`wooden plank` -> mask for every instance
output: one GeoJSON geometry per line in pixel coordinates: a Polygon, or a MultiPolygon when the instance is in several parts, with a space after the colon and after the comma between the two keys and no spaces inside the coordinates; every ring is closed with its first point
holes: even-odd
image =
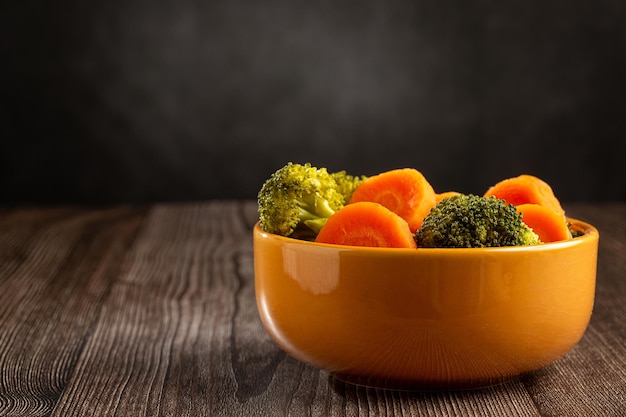
{"type": "Polygon", "coordinates": [[[0,382],[0,416],[40,416],[49,414],[69,380],[75,364],[100,310],[103,297],[119,274],[118,266],[141,223],[142,210],[124,208],[88,211],[69,208],[52,209],[26,209],[5,214],[0,221],[0,364],[2,375],[0,382]]]}
{"type": "MultiPolygon", "coordinates": [[[[85,347],[73,378],[53,414],[58,416],[111,415],[122,409],[126,415],[206,415],[213,405],[220,386],[230,384],[235,389],[229,346],[237,336],[230,331],[240,308],[237,297],[250,282],[252,255],[250,232],[253,220],[246,221],[249,210],[237,203],[215,203],[206,205],[162,206],[153,210],[128,259],[124,274],[112,290],[92,337],[85,347]]],[[[256,345],[246,346],[255,355],[256,345]]]]}

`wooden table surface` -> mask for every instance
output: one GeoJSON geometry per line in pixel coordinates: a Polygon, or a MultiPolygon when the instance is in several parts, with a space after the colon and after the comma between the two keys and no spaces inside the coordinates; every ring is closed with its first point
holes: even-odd
{"type": "Polygon", "coordinates": [[[497,386],[479,390],[455,392],[397,392],[358,387],[333,381],[327,374],[300,363],[280,351],[267,336],[258,318],[254,297],[251,229],[257,218],[255,202],[217,201],[204,203],[164,204],[144,207],[82,208],[72,207],[0,209],[0,416],[326,416],[615,416],[626,415],[626,204],[565,204],[568,215],[595,224],[600,232],[596,301],[590,326],[582,340],[569,354],[552,365],[497,386]]]}

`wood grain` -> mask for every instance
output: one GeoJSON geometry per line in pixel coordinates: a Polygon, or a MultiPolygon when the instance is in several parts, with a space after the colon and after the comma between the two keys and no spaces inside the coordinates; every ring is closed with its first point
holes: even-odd
{"type": "Polygon", "coordinates": [[[111,284],[119,275],[119,266],[141,222],[141,210],[123,208],[110,210],[86,211],[71,209],[40,210],[32,209],[3,215],[0,221],[0,251],[2,258],[0,269],[0,362],[2,378],[0,382],[0,416],[30,416],[49,415],[69,381],[85,342],[89,338],[111,284]]]}
{"type": "Polygon", "coordinates": [[[587,220],[601,228],[597,299],[590,328],[574,351],[553,365],[498,386],[472,391],[423,393],[379,390],[344,384],[287,356],[271,341],[260,324],[255,305],[251,229],[257,217],[254,201],[217,201],[205,203],[163,204],[147,208],[78,209],[74,208],[18,209],[0,211],[0,416],[384,416],[620,416],[626,408],[626,330],[622,320],[625,316],[626,204],[576,205],[566,208],[572,216],[587,220]]]}

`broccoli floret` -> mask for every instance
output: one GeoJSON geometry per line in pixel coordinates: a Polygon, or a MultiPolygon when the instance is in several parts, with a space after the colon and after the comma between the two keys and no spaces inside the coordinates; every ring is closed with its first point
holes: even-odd
{"type": "Polygon", "coordinates": [[[330,173],[337,184],[337,189],[343,196],[346,203],[350,201],[351,196],[360,183],[368,177],[364,176],[354,176],[349,174],[345,171],[330,173]]]}
{"type": "Polygon", "coordinates": [[[522,217],[514,206],[494,197],[483,197],[471,195],[458,195],[443,199],[434,207],[424,219],[422,228],[415,233],[415,240],[419,247],[460,248],[471,248],[534,245],[541,243],[537,235],[522,221],[522,217]]]}
{"type": "Polygon", "coordinates": [[[346,195],[351,194],[356,180],[344,173],[330,174],[326,168],[317,168],[308,163],[304,164],[298,164],[290,162],[275,172],[266,180],[258,194],[258,199],[260,226],[264,231],[277,234],[302,239],[313,240],[328,218],[347,203],[346,195]]]}

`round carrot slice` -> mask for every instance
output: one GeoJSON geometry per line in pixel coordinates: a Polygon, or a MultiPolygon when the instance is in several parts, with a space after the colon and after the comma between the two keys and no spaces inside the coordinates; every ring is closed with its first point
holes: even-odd
{"type": "Polygon", "coordinates": [[[315,241],[321,243],[328,243],[355,246],[398,248],[417,248],[411,231],[407,222],[398,215],[381,204],[372,202],[357,202],[345,206],[339,210],[328,219],[316,237],[315,241]]]}
{"type": "Polygon", "coordinates": [[[515,207],[517,211],[522,214],[522,221],[534,231],[538,235],[541,242],[546,243],[570,239],[572,237],[567,224],[563,217],[550,208],[536,204],[522,204],[515,207]]]}
{"type": "Polygon", "coordinates": [[[503,180],[497,183],[488,189],[484,196],[494,196],[499,199],[503,199],[510,204],[517,206],[523,204],[536,204],[547,207],[559,214],[565,219],[565,213],[560,203],[549,184],[537,177],[530,175],[524,174],[519,176],[503,180]]]}
{"type": "Polygon", "coordinates": [[[349,204],[366,201],[379,203],[406,220],[412,232],[420,228],[424,218],[436,203],[436,195],[434,189],[421,172],[411,167],[387,171],[367,178],[356,187],[349,204]]]}
{"type": "Polygon", "coordinates": [[[437,193],[436,196],[436,203],[438,203],[442,200],[453,196],[461,195],[461,193],[454,191],[446,191],[448,192],[437,193]]]}

